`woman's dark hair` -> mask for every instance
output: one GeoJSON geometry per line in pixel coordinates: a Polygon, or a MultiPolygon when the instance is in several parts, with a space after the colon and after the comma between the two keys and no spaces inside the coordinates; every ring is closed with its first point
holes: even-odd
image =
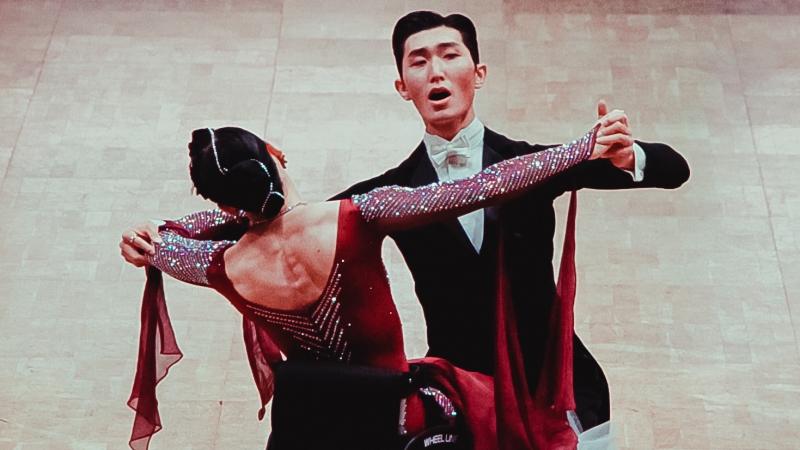
{"type": "Polygon", "coordinates": [[[395,25],[392,36],[392,47],[398,71],[402,79],[402,64],[405,42],[410,36],[419,32],[443,26],[455,29],[460,32],[463,42],[469,51],[473,61],[476,64],[480,63],[476,29],[472,21],[466,16],[459,14],[451,14],[446,17],[431,11],[414,11],[400,18],[395,25]]]}
{"type": "Polygon", "coordinates": [[[283,188],[276,164],[268,153],[266,143],[251,132],[235,127],[227,127],[216,129],[199,129],[192,132],[192,140],[189,144],[190,164],[190,175],[197,193],[203,197],[220,204],[231,206],[269,218],[277,215],[284,203],[283,188]]]}

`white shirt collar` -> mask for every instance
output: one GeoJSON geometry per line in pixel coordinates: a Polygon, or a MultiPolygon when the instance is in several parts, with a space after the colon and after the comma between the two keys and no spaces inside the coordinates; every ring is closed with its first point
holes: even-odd
{"type": "Polygon", "coordinates": [[[462,129],[449,141],[439,136],[424,132],[423,141],[429,153],[433,146],[446,144],[462,137],[468,142],[470,151],[474,151],[483,147],[483,141],[485,128],[481,121],[476,117],[466,127],[462,129]]]}

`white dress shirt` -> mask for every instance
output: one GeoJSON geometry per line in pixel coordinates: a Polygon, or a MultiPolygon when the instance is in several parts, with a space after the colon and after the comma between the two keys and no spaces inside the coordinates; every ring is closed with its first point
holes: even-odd
{"type": "MultiPolygon", "coordinates": [[[[483,167],[483,154],[485,127],[476,117],[470,124],[458,132],[451,141],[425,132],[423,140],[439,181],[457,180],[469,177],[481,171],[483,167]]],[[[476,251],[480,251],[483,242],[484,226],[484,214],[482,209],[458,217],[459,222],[476,251]]],[[[634,171],[627,171],[636,183],[643,179],[645,166],[645,154],[638,144],[634,143],[634,171]]]]}
{"type": "MultiPolygon", "coordinates": [[[[476,117],[471,123],[456,134],[452,141],[448,141],[440,137],[426,132],[423,138],[424,143],[439,180],[442,181],[463,179],[478,173],[482,170],[483,158],[483,146],[485,127],[476,117]],[[442,146],[457,144],[461,146],[466,146],[466,157],[452,156],[444,159],[441,164],[437,164],[437,159],[431,156],[432,150],[442,146]]],[[[475,250],[479,252],[483,241],[484,223],[484,211],[480,209],[458,217],[460,223],[475,250]]]]}

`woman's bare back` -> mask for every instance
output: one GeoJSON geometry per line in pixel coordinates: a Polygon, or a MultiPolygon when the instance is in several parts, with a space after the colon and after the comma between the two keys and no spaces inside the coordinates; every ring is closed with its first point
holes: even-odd
{"type": "Polygon", "coordinates": [[[236,291],[248,301],[270,308],[291,311],[300,310],[316,302],[320,297],[326,285],[334,263],[338,228],[339,202],[319,202],[301,206],[271,222],[252,227],[237,244],[226,251],[224,255],[226,274],[236,291]]]}

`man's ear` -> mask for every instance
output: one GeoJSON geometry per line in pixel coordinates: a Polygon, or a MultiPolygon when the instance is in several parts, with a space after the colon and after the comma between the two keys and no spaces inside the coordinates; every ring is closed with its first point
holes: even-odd
{"type": "Polygon", "coordinates": [[[402,98],[407,101],[411,100],[411,98],[409,94],[405,84],[401,77],[399,78],[394,81],[395,88],[398,93],[401,97],[402,98]]]}
{"type": "Polygon", "coordinates": [[[475,70],[475,79],[474,83],[475,89],[480,89],[484,84],[487,76],[487,72],[488,68],[486,64],[481,63],[476,65],[475,70]]]}

